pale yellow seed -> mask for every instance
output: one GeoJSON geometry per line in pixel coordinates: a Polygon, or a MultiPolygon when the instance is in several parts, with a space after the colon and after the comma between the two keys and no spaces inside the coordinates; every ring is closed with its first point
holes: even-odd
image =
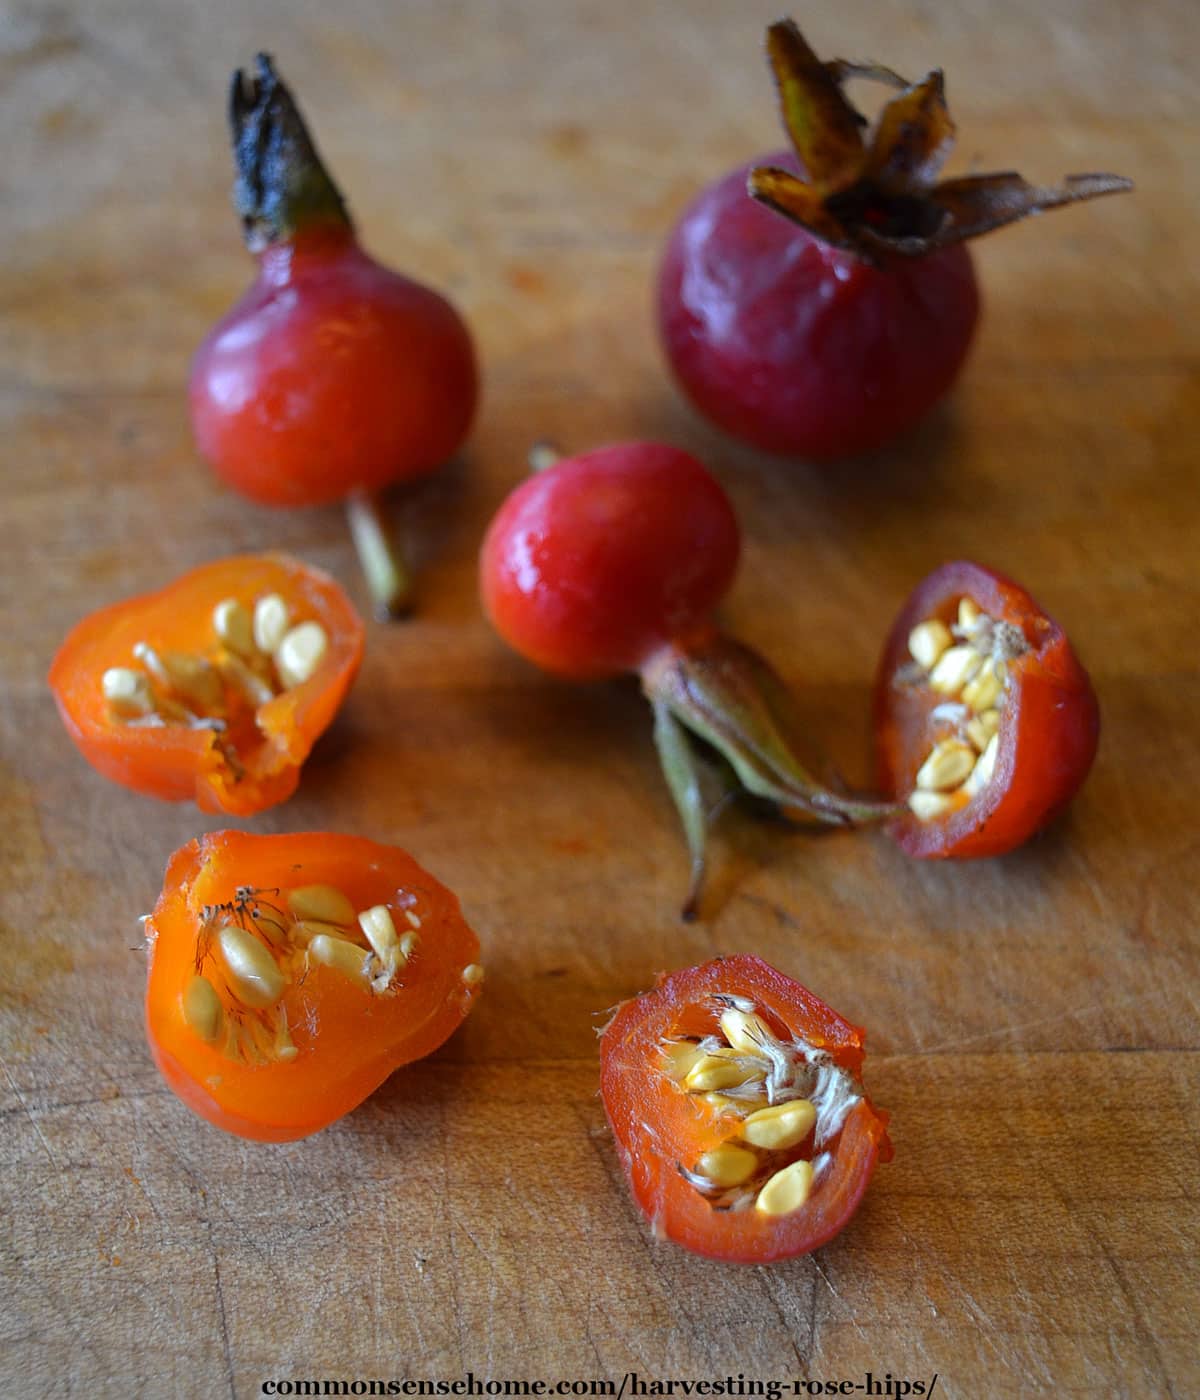
{"type": "MultiPolygon", "coordinates": [[[[346,941],[346,929],[343,925],[308,919],[296,920],[290,927],[291,937],[302,945],[307,945],[320,934],[346,941]]],[[[360,950],[365,955],[366,950],[360,950]]]]}
{"type": "Polygon", "coordinates": [[[911,656],[925,670],[931,670],[940,657],[952,644],[953,638],[949,629],[941,620],[931,619],[916,626],[909,634],[908,647],[911,656]]]}
{"type": "Polygon", "coordinates": [[[732,1144],[723,1144],[701,1155],[693,1169],[694,1173],[705,1178],[716,1186],[727,1188],[738,1186],[751,1177],[759,1167],[756,1153],[732,1144]]]}
{"type": "MultiPolygon", "coordinates": [[[[166,692],[176,689],[175,682],[165,661],[154,649],[144,642],[139,642],[133,646],[133,654],[166,692]]],[[[165,718],[182,723],[188,722],[195,717],[177,700],[168,695],[157,695],[152,693],[151,698],[155,711],[165,718]]]]}
{"type": "Polygon", "coordinates": [[[976,797],[984,790],[993,776],[998,753],[999,741],[998,735],[994,735],[991,739],[976,763],[962,790],[970,797],[976,797]]]}
{"type": "Polygon", "coordinates": [[[763,1076],[763,1071],[758,1071],[735,1060],[705,1053],[685,1076],[684,1085],[689,1091],[697,1093],[732,1088],[763,1076]]]}
{"type": "Polygon", "coordinates": [[[246,1006],[259,1009],[272,1005],[282,996],[285,985],[284,976],[271,953],[258,938],[238,925],[227,924],[218,933],[217,942],[230,977],[233,991],[246,1006]]]}
{"type": "Polygon", "coordinates": [[[294,888],[287,894],[287,907],[297,920],[311,920],[347,926],[354,925],[356,918],[354,905],[342,891],[328,884],[314,884],[294,888]]]}
{"type": "Polygon", "coordinates": [[[282,1006],[276,1026],[274,1050],[276,1058],[285,1062],[296,1058],[298,1050],[292,1039],[287,1021],[286,1011],[282,1006]]]}
{"type": "Polygon", "coordinates": [[[806,1160],[797,1160],[773,1175],[759,1191],[755,1204],[755,1209],[767,1215],[778,1216],[789,1214],[801,1208],[807,1202],[812,1187],[814,1175],[812,1163],[806,1160]]]}
{"type": "Polygon", "coordinates": [[[765,1045],[770,1043],[773,1038],[765,1023],[756,1015],[732,1007],[725,1010],[719,1018],[720,1029],[733,1049],[744,1054],[763,1054],[765,1045]]]}
{"type": "Polygon", "coordinates": [[[464,968],[461,976],[464,983],[469,986],[477,986],[483,982],[485,975],[485,971],[481,964],[470,964],[464,968]]]}
{"type": "Polygon", "coordinates": [[[286,632],[274,654],[276,669],[285,687],[297,686],[311,679],[319,667],[328,650],[328,637],[322,625],[315,621],[306,621],[286,632]]]}
{"type": "Polygon", "coordinates": [[[140,662],[153,679],[165,688],[171,688],[171,677],[163,660],[155,649],[143,641],[139,641],[132,648],[134,658],[140,662]]]}
{"type": "Polygon", "coordinates": [[[742,1124],[741,1135],[745,1141],[755,1146],[770,1150],[782,1150],[796,1146],[803,1142],[816,1123],[816,1108],[809,1100],[795,1100],[769,1106],[748,1115],[742,1124]]]}
{"type": "Polygon", "coordinates": [[[210,711],[220,709],[224,697],[224,691],[220,677],[213,665],[204,658],[184,653],[167,653],[161,658],[170,678],[170,686],[177,695],[199,710],[210,711]]]}
{"type": "Polygon", "coordinates": [[[251,615],[236,598],[227,598],[218,603],[214,609],[212,619],[214,631],[223,645],[243,658],[250,658],[255,652],[251,615]]]}
{"type": "Polygon", "coordinates": [[[367,950],[346,940],[324,934],[317,934],[308,945],[308,955],[314,960],[365,986],[369,984],[367,967],[372,955],[367,950]]]}
{"type": "Polygon", "coordinates": [[[270,593],[259,598],[255,603],[253,617],[253,638],[256,648],[265,655],[272,655],[280,645],[288,631],[291,619],[290,610],[282,596],[276,593],[270,593]]]}
{"type": "Polygon", "coordinates": [[[988,711],[995,706],[1004,689],[1005,667],[993,658],[988,658],[983,664],[979,672],[962,690],[961,701],[977,713],[988,711]]]}
{"type": "Polygon", "coordinates": [[[418,929],[422,927],[422,922],[419,916],[413,910],[409,909],[405,911],[406,919],[413,929],[418,929]]]}
{"type": "Polygon", "coordinates": [[[231,1022],[223,1049],[227,1056],[242,1063],[254,1065],[266,1064],[266,1058],[254,1035],[252,1026],[241,1025],[231,1022]]]}
{"type": "Polygon", "coordinates": [[[765,1074],[767,1065],[766,1057],[760,1055],[756,1052],[746,1052],[728,1045],[719,1045],[706,1052],[715,1058],[741,1064],[747,1066],[747,1072],[756,1075],[765,1074]]]}
{"type": "Polygon", "coordinates": [[[146,676],[140,671],[124,667],[109,668],[103,673],[101,685],[103,695],[114,714],[122,718],[141,717],[154,712],[154,702],[146,676]]]}
{"type": "Polygon", "coordinates": [[[183,994],[182,1007],[185,1022],[200,1038],[210,1044],[215,1044],[221,1036],[224,1028],[224,1011],[218,994],[210,982],[203,976],[193,974],[183,994]]]}
{"type": "Polygon", "coordinates": [[[372,948],[389,973],[394,972],[401,959],[399,941],[390,911],[385,905],[378,905],[358,913],[358,923],[372,948]]]}
{"type": "Polygon", "coordinates": [[[738,1106],[738,1100],[718,1092],[708,1092],[699,1096],[716,1114],[727,1111],[738,1106]]]}
{"type": "Polygon", "coordinates": [[[957,614],[957,621],[959,628],[966,632],[973,631],[982,614],[978,606],[971,598],[964,596],[959,602],[957,614]]]}
{"type": "Polygon", "coordinates": [[[987,747],[989,740],[999,731],[1000,717],[999,712],[993,708],[971,719],[966,726],[966,732],[974,747],[981,752],[987,747]]]}
{"type": "Polygon", "coordinates": [[[248,703],[255,707],[265,704],[274,698],[275,692],[267,682],[253,671],[240,656],[230,652],[218,661],[217,668],[220,674],[231,687],[239,692],[248,703]]]}
{"type": "Polygon", "coordinates": [[[662,1047],[666,1072],[672,1079],[683,1080],[704,1053],[697,1043],[689,1041],[674,1041],[665,1043],[662,1047]]]}
{"type": "Polygon", "coordinates": [[[936,692],[953,697],[975,675],[982,665],[982,657],[974,648],[966,645],[955,645],[943,653],[930,673],[929,684],[936,692]]]}
{"type": "Polygon", "coordinates": [[[969,799],[961,790],[951,793],[933,792],[916,789],[908,798],[908,808],[921,820],[926,821],[945,817],[965,806],[969,799]]]}
{"type": "Polygon", "coordinates": [[[414,932],[410,931],[401,936],[399,944],[401,956],[406,960],[411,957],[419,941],[418,935],[414,932]]]}
{"type": "Polygon", "coordinates": [[[968,745],[952,739],[938,742],[915,776],[917,789],[928,791],[949,791],[958,787],[970,774],[976,762],[975,751],[968,745]]]}

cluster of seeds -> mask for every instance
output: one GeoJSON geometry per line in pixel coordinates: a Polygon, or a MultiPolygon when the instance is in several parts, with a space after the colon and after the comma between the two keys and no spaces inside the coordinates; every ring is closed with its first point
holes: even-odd
{"type": "Polygon", "coordinates": [[[669,1038],[662,1043],[665,1074],[706,1111],[718,1114],[733,1130],[728,1138],[690,1165],[678,1164],[679,1173],[717,1209],[736,1210],[752,1208],[767,1216],[783,1216],[800,1209],[832,1157],[821,1149],[836,1136],[861,1093],[853,1077],[823,1052],[798,1039],[782,1039],[775,1035],[749,999],[731,995],[716,996],[718,1032],[699,1038],[669,1038]]]}
{"type": "Polygon", "coordinates": [[[148,724],[178,723],[223,730],[233,705],[249,704],[253,709],[271,700],[276,694],[310,680],[328,652],[329,638],[323,626],[315,620],[295,621],[285,600],[277,592],[259,596],[250,609],[233,597],[222,600],[213,611],[214,647],[208,657],[184,652],[161,652],[142,640],[132,648],[136,666],[110,668],[103,673],[102,690],[112,717],[126,722],[148,724]]]}
{"type": "Polygon", "coordinates": [[[959,810],[984,790],[993,775],[999,744],[1000,715],[1006,698],[1007,663],[1029,649],[1020,628],[984,614],[970,598],[964,596],[958,603],[956,622],[950,626],[935,617],[919,623],[910,633],[907,646],[922,680],[945,699],[933,709],[931,718],[948,732],[937,741],[916,774],[914,790],[907,801],[910,809],[920,820],[933,820],[959,810]]]}
{"type": "MultiPolygon", "coordinates": [[[[202,908],[194,972],[180,998],[184,1020],[194,1033],[236,1062],[258,1064],[294,1058],[297,1052],[290,1035],[282,999],[288,986],[301,982],[315,963],[332,969],[374,996],[394,990],[417,948],[422,921],[416,894],[399,890],[392,903],[357,911],[345,893],[330,885],[318,884],[292,888],[278,905],[279,891],[240,886],[231,902],[202,908]],[[405,926],[403,934],[397,931],[397,919],[405,926]]],[[[462,979],[468,987],[482,981],[483,969],[474,963],[463,970],[462,979]]]]}

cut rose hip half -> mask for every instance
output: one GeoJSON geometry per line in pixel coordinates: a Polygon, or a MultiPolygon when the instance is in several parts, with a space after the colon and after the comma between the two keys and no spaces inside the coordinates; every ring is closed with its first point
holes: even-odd
{"type": "Polygon", "coordinates": [[[140,596],[95,612],[74,627],[54,660],[49,679],[67,730],[91,765],[107,777],[137,791],[168,800],[194,800],[206,811],[248,815],[285,800],[297,787],[301,766],[318,736],[332,721],[357,671],[365,644],[362,624],[341,588],[327,575],[283,555],[231,557],[193,570],[157,593],[140,596]]]}
{"type": "Polygon", "coordinates": [[[913,856],[965,858],[1003,853],[1023,843],[1069,801],[1087,776],[1100,734],[1098,708],[1090,682],[1062,631],[1019,586],[976,564],[959,562],[942,566],[920,584],[906,604],[889,637],[876,684],[876,731],[882,787],[908,805],[890,829],[904,849],[913,856]]]}
{"type": "Polygon", "coordinates": [[[171,1088],[195,1112],[227,1131],[262,1140],[286,1141],[318,1131],[357,1106],[397,1067],[429,1054],[447,1039],[467,1015],[483,981],[477,938],[464,921],[456,898],[403,851],[355,837],[324,833],[258,836],[226,830],[195,840],[171,857],[161,897],[145,925],[149,951],[146,1021],[152,1055],[171,1088]]]}
{"type": "Polygon", "coordinates": [[[863,1035],[799,984],[753,956],[739,955],[665,976],[654,990],[621,1006],[601,1041],[601,1092],[635,1199],[658,1234],[701,1254],[733,1262],[765,1263],[809,1252],[839,1233],[855,1211],[878,1162],[893,1154],[886,1132],[887,1115],[873,1107],[862,1086],[863,1035]]]}

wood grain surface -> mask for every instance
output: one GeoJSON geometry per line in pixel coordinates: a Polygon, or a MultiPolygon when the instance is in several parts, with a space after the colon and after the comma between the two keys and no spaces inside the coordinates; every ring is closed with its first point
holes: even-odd
{"type": "Polygon", "coordinates": [[[1017,167],[1034,179],[1105,168],[1137,176],[1137,194],[1032,221],[978,246],[987,313],[955,396],[915,436],[870,461],[820,470],[758,457],[707,431],[669,386],[648,313],[655,262],[671,220],[703,182],[781,141],[759,42],[775,0],[243,3],[233,0],[13,0],[1,9],[0,432],[4,462],[0,722],[0,1391],[9,1396],[255,1396],[267,1379],[652,1379],[920,1380],[947,1397],[1198,1395],[1197,1056],[1197,431],[1200,427],[1198,17],[1192,0],[841,1],[800,15],[820,52],[946,70],[961,137],[955,169],[1017,167]],[[219,822],[112,787],[84,766],[60,727],[43,679],[57,642],[81,615],[223,553],[282,546],[361,589],[338,511],[269,513],[218,487],[193,453],[183,391],[190,351],[251,276],[231,215],[223,107],[228,70],[269,47],[301,97],[372,252],[450,292],[473,323],[485,365],[486,402],[465,456],[395,505],[421,574],[420,615],[404,627],[371,626],[362,678],[291,802],[246,824],[258,832],[337,828],[405,845],[459,894],[484,943],[489,985],[473,1019],[440,1053],[396,1076],[360,1110],[310,1141],[268,1147],[227,1137],[189,1115],[159,1080],[143,1043],[140,929],[172,849],[219,822]],[[745,560],[723,620],[785,673],[828,760],[855,781],[868,776],[868,688],[883,635],[909,587],[945,557],[978,557],[1021,579],[1068,629],[1098,684],[1105,733],[1092,780],[1064,820],[1017,855],[953,869],[909,862],[880,834],[811,837],[734,813],[719,828],[707,920],[679,923],[684,850],[653,754],[648,710],[633,684],[569,688],[505,652],[479,615],[474,559],[485,524],[543,434],[575,449],[634,434],[661,436],[701,453],[731,493],[747,531],[745,560]],[[816,1256],[768,1269],[729,1269],[652,1242],[625,1189],[597,1095],[596,1025],[659,972],[732,951],[756,951],[869,1029],[868,1084],[892,1116],[896,1150],[849,1229],[816,1256]]]}

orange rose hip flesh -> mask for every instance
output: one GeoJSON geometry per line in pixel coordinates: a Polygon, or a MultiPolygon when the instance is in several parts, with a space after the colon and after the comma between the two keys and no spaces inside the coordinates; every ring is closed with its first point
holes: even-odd
{"type": "Polygon", "coordinates": [[[155,1062],[174,1092],[195,1112],[225,1130],[259,1140],[284,1141],[317,1132],[357,1106],[398,1067],[432,1053],[459,1027],[479,994],[483,979],[478,939],[464,920],[456,897],[401,849],[331,832],[260,836],[226,830],[199,838],[176,852],[168,865],[162,894],[145,924],[149,955],[146,1007],[147,1036],[155,1062]]]}

